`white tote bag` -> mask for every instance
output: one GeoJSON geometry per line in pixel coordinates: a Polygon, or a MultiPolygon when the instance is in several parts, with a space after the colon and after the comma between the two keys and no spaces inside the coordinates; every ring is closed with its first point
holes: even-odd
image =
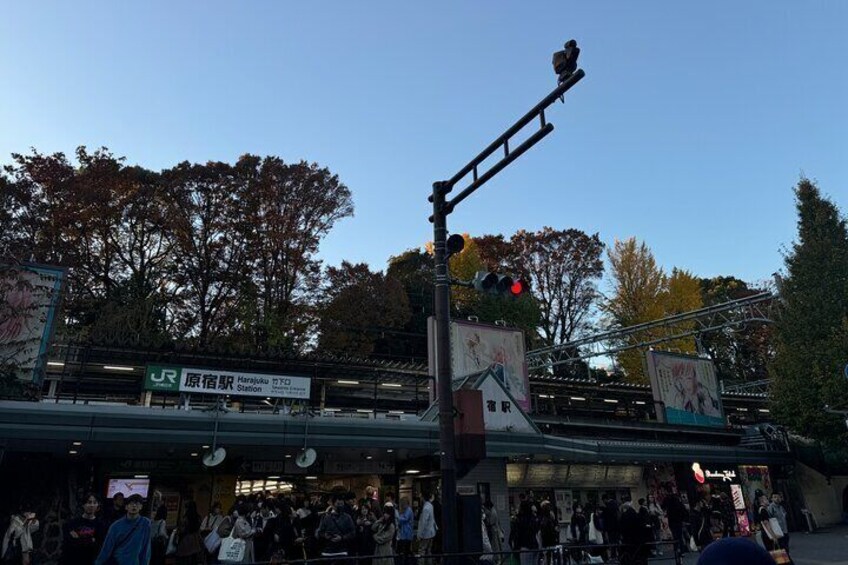
{"type": "Polygon", "coordinates": [[[769,524],[774,535],[775,536],[774,541],[784,537],[784,533],[777,518],[773,517],[769,519],[769,524]]]}
{"type": "MultiPolygon", "coordinates": [[[[246,540],[235,538],[232,531],[230,535],[222,540],[220,545],[220,549],[218,556],[219,561],[225,563],[236,563],[241,562],[244,558],[246,547],[246,540]]],[[[234,526],[233,531],[236,530],[234,526]]]]}

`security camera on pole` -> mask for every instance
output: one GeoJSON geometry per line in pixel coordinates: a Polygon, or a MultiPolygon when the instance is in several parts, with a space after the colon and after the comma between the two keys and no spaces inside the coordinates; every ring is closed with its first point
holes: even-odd
{"type": "MultiPolygon", "coordinates": [[[[429,198],[433,205],[433,213],[430,218],[434,231],[435,301],[435,340],[437,391],[439,405],[440,457],[442,481],[442,517],[443,553],[458,553],[456,491],[456,467],[452,379],[450,361],[450,325],[449,310],[450,280],[448,262],[450,255],[462,249],[455,235],[448,239],[447,218],[457,205],[552,131],[555,127],[546,121],[545,110],[585,76],[582,69],[569,70],[568,75],[556,70],[560,84],[555,89],[450,179],[433,183],[432,194],[429,198]],[[516,147],[511,148],[510,140],[536,118],[540,121],[538,129],[516,147]],[[503,158],[481,173],[478,169],[496,150],[503,150],[503,158]],[[451,199],[446,196],[468,175],[472,175],[468,186],[451,199]]],[[[490,283],[495,292],[518,290],[519,294],[524,290],[509,276],[509,286],[504,289],[505,275],[495,275],[494,279],[484,276],[480,283],[490,283]]],[[[576,52],[569,61],[576,66],[576,52]]]]}

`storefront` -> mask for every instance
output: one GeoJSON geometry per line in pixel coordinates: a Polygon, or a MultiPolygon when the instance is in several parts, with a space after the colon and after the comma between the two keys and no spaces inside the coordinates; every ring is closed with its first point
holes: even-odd
{"type": "Polygon", "coordinates": [[[544,463],[516,463],[507,463],[508,501],[511,515],[517,510],[521,496],[533,496],[534,500],[548,500],[555,504],[558,511],[561,524],[570,523],[574,504],[597,506],[605,494],[619,501],[629,498],[636,500],[646,495],[646,485],[643,478],[644,470],[642,466],[630,465],[607,465],[544,463]]]}

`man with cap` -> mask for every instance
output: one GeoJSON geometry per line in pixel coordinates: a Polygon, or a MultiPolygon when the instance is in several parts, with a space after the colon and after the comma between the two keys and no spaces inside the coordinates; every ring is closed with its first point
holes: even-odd
{"type": "Polygon", "coordinates": [[[114,522],[109,529],[102,548],[96,560],[94,565],[105,565],[113,563],[120,565],[148,565],[151,557],[151,524],[150,520],[140,515],[143,504],[143,498],[138,494],[133,494],[125,500],[126,516],[114,522]]]}

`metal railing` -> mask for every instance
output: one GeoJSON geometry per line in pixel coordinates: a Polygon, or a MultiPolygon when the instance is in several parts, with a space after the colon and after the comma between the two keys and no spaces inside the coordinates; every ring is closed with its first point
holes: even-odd
{"type": "Polygon", "coordinates": [[[264,561],[253,561],[251,565],[394,565],[578,565],[596,563],[630,565],[665,564],[683,565],[682,557],[671,540],[656,542],[648,542],[640,544],[564,544],[540,549],[446,553],[422,555],[404,555],[393,553],[389,555],[336,555],[294,559],[282,557],[264,561]]]}

